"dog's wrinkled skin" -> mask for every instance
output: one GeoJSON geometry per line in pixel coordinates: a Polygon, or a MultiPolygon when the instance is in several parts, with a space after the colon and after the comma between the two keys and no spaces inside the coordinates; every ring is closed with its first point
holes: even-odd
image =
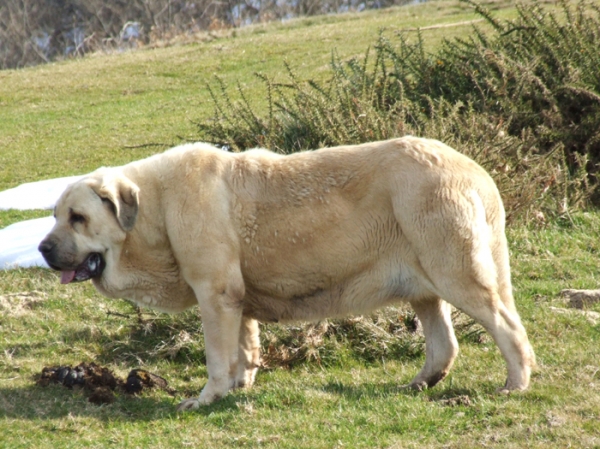
{"type": "Polygon", "coordinates": [[[98,290],[109,297],[129,299],[142,306],[174,313],[199,304],[203,318],[209,379],[199,397],[182,401],[179,410],[193,409],[222,397],[232,388],[252,385],[260,359],[257,321],[278,322],[360,314],[403,300],[410,302],[422,324],[426,342],[426,364],[410,384],[417,389],[433,386],[447,375],[459,350],[450,319],[450,303],[480,322],[492,335],[506,361],[509,375],[502,391],[527,389],[535,357],[513,301],[502,203],[497,188],[484,170],[468,158],[437,141],[408,137],[399,139],[281,156],[262,149],[230,154],[205,144],[184,145],[155,156],[117,168],[100,169],[67,188],[55,208],[56,225],[39,247],[51,267],[62,271],[62,283],[91,278],[98,290]]]}

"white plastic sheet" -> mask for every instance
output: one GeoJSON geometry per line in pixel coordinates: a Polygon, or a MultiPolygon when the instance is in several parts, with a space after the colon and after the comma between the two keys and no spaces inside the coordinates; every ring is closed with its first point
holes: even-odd
{"type": "Polygon", "coordinates": [[[71,177],[59,178],[23,184],[11,189],[0,192],[0,210],[16,209],[21,210],[48,209],[53,209],[57,200],[68,185],[78,180],[83,176],[73,176],[71,177]]]}
{"type": "Polygon", "coordinates": [[[51,216],[16,223],[0,230],[0,269],[11,269],[19,267],[24,267],[39,266],[48,267],[37,248],[40,242],[51,229],[55,222],[54,218],[51,216]]]}
{"type": "MultiPolygon", "coordinates": [[[[47,266],[37,249],[40,242],[53,226],[55,218],[51,217],[29,220],[13,224],[0,230],[0,270],[18,268],[16,267],[47,266]]],[[[82,176],[73,176],[23,184],[15,188],[0,192],[0,210],[16,209],[21,210],[44,209],[53,209],[57,200],[68,185],[78,180],[82,176]]]]}

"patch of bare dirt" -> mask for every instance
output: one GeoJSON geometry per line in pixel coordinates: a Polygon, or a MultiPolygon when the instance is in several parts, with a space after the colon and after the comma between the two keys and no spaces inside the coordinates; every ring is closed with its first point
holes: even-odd
{"type": "Polygon", "coordinates": [[[40,291],[31,291],[27,292],[23,292],[11,293],[0,295],[0,311],[4,316],[19,317],[28,314],[34,307],[48,298],[48,294],[40,291]]]}
{"type": "Polygon", "coordinates": [[[473,405],[472,401],[468,395],[458,395],[458,396],[447,398],[441,399],[437,401],[439,404],[450,407],[463,406],[469,407],[473,405]]]}

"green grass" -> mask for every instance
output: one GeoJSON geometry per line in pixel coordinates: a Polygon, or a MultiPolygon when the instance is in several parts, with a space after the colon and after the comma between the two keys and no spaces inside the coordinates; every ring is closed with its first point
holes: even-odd
{"type": "MultiPolygon", "coordinates": [[[[591,323],[580,312],[558,313],[550,307],[565,308],[559,293],[562,288],[594,288],[598,285],[597,266],[600,213],[586,213],[573,216],[573,223],[557,223],[538,230],[518,228],[509,232],[517,303],[539,359],[529,392],[507,396],[496,395],[495,388],[504,381],[505,365],[490,338],[472,338],[463,330],[458,333],[462,351],[450,376],[434,389],[418,394],[401,389],[423,365],[422,350],[403,357],[369,361],[341,344],[341,355],[328,364],[302,362],[291,369],[275,368],[261,371],[253,390],[234,392],[220,402],[192,413],[177,416],[175,406],[182,397],[199,393],[206,379],[203,347],[197,310],[174,316],[149,313],[140,325],[132,310],[128,303],[104,299],[88,284],[61,286],[56,275],[45,270],[0,271],[2,293],[36,291],[45,293],[36,301],[5,299],[0,310],[0,336],[4,350],[0,357],[0,447],[137,447],[152,441],[156,448],[190,444],[208,448],[227,447],[471,447],[487,445],[498,447],[593,447],[600,444],[600,369],[597,359],[600,325],[591,323]],[[162,391],[151,391],[137,398],[119,394],[115,403],[99,407],[88,403],[84,394],[56,386],[41,388],[33,382],[45,365],[72,364],[91,360],[109,367],[122,376],[138,365],[163,376],[179,391],[175,398],[162,391]]],[[[270,325],[262,333],[275,332],[270,325]]],[[[422,346],[422,337],[412,337],[422,346]]],[[[276,332],[291,332],[278,327],[276,332]]]]}
{"type": "MultiPolygon", "coordinates": [[[[365,357],[343,338],[326,342],[316,360],[260,371],[254,389],[234,392],[219,402],[193,413],[175,414],[175,407],[180,399],[199,393],[207,379],[199,315],[196,309],[176,316],[147,313],[141,325],[128,303],[102,298],[89,283],[61,286],[57,275],[42,269],[0,271],[0,448],[204,447],[328,448],[515,447],[600,447],[600,328],[579,312],[559,313],[552,309],[565,307],[559,293],[562,288],[597,288],[600,212],[590,211],[539,227],[522,225],[509,229],[516,300],[539,361],[529,392],[503,396],[494,393],[504,380],[506,366],[491,339],[473,333],[472,325],[458,328],[461,352],[449,377],[437,387],[419,394],[401,389],[424,364],[422,337],[410,335],[414,349],[401,356],[365,357]],[[124,377],[131,368],[143,367],[164,377],[179,393],[173,397],[162,391],[150,391],[136,398],[118,394],[115,403],[98,407],[87,402],[85,394],[58,386],[37,387],[34,378],[48,365],[75,364],[94,360],[124,377]],[[10,296],[18,292],[39,292],[27,297],[10,296]]],[[[232,86],[239,80],[257,100],[262,91],[253,71],[284,76],[283,60],[287,60],[302,78],[325,77],[333,48],[344,58],[362,54],[375,41],[381,27],[393,30],[470,20],[476,16],[453,2],[432,2],[428,4],[355,15],[328,16],[248,28],[210,42],[94,57],[17,71],[0,72],[0,190],[38,179],[84,173],[103,165],[118,165],[195,137],[196,122],[213,113],[205,84],[216,73],[232,86]]],[[[469,30],[468,26],[427,30],[424,34],[432,48],[443,38],[469,30]]],[[[49,211],[15,212],[0,212],[0,227],[24,219],[47,215],[49,211]]],[[[270,325],[262,330],[267,336],[288,334],[294,330],[270,325]]],[[[510,16],[510,8],[498,12],[510,16]]]]}

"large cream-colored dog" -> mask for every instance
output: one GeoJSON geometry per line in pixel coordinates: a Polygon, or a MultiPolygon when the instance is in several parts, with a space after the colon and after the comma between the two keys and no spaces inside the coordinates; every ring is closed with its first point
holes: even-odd
{"type": "Polygon", "coordinates": [[[206,144],[187,144],[121,167],[100,169],[67,188],[55,207],[56,225],[38,247],[51,267],[62,272],[62,283],[91,279],[100,292],[110,297],[130,299],[139,305],[173,313],[198,304],[203,318],[209,380],[198,398],[183,400],[178,409],[192,409],[225,396],[230,388],[252,385],[260,362],[258,321],[279,322],[359,314],[400,301],[409,301],[422,323],[426,342],[426,364],[410,384],[417,389],[433,386],[447,375],[459,350],[450,318],[450,303],[480,322],[491,333],[507,363],[508,375],[503,391],[527,389],[535,357],[513,302],[502,200],[496,187],[484,170],[470,159],[439,142],[411,137],[354,146],[344,146],[282,156],[262,149],[232,155],[206,144]]]}

